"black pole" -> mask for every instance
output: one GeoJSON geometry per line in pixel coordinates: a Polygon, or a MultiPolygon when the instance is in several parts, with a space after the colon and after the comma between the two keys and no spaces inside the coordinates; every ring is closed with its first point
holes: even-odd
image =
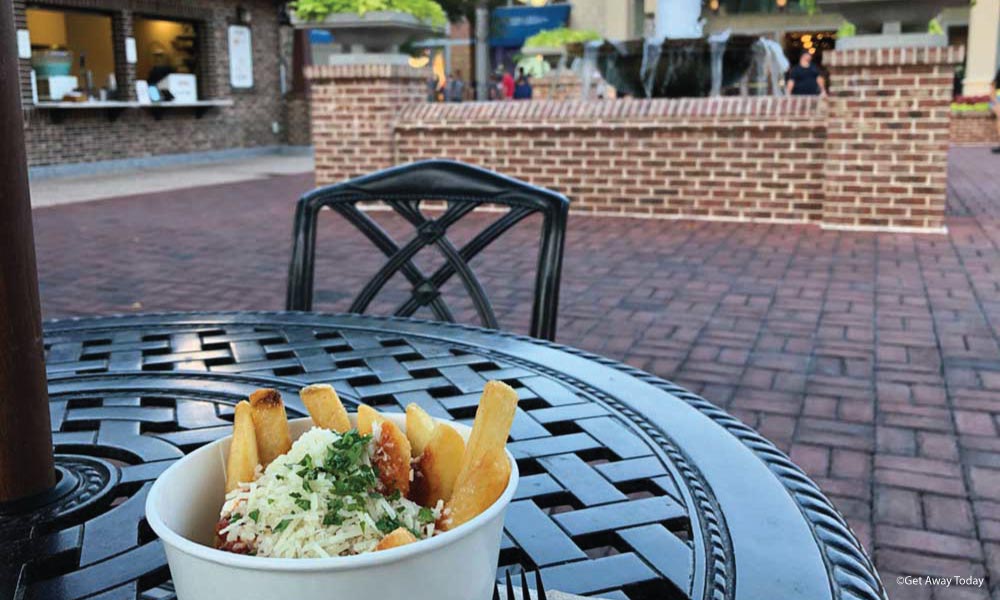
{"type": "Polygon", "coordinates": [[[21,499],[43,492],[55,484],[55,476],[42,336],[40,309],[20,93],[15,27],[12,6],[8,3],[0,11],[0,83],[0,164],[0,503],[21,499]]]}

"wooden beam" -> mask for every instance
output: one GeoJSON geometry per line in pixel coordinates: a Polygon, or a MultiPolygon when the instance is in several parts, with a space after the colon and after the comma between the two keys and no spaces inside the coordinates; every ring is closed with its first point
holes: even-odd
{"type": "Polygon", "coordinates": [[[53,486],[55,481],[37,275],[20,95],[16,38],[13,11],[9,3],[0,10],[0,81],[7,83],[0,85],[0,502],[7,502],[38,494],[53,486]]]}

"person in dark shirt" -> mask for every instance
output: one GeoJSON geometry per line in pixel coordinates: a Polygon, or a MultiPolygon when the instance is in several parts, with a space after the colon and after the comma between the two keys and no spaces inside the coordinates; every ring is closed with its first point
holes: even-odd
{"type": "Polygon", "coordinates": [[[531,100],[533,93],[533,91],[530,79],[525,72],[523,68],[519,68],[518,77],[515,83],[513,98],[515,100],[531,100]]]}
{"type": "Polygon", "coordinates": [[[793,95],[826,95],[826,88],[825,81],[821,73],[812,63],[813,56],[808,52],[802,52],[799,61],[789,72],[786,87],[787,93],[793,95]]]}
{"type": "MultiPolygon", "coordinates": [[[[989,100],[990,108],[996,117],[995,124],[999,137],[1000,135],[1000,101],[997,97],[997,93],[1000,88],[1000,70],[998,70],[991,85],[989,100]]],[[[993,154],[1000,154],[1000,145],[992,149],[993,154]]]]}

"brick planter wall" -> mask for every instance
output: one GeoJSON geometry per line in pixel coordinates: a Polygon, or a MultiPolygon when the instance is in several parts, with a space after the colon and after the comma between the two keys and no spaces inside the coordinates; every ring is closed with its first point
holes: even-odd
{"type": "Polygon", "coordinates": [[[532,79],[533,99],[538,100],[579,100],[582,92],[582,82],[579,76],[572,72],[563,74],[551,73],[544,77],[532,79]]]}
{"type": "Polygon", "coordinates": [[[572,211],[646,217],[805,223],[838,228],[943,231],[952,70],[962,57],[962,48],[929,49],[840,51],[828,53],[836,94],[833,98],[741,98],[506,102],[449,104],[423,103],[423,76],[417,70],[386,67],[312,68],[312,131],[319,184],[330,183],[395,164],[435,157],[451,158],[476,164],[565,193],[572,199],[572,211]]]}
{"type": "Polygon", "coordinates": [[[478,105],[421,104],[404,106],[395,128],[395,162],[400,163],[434,157],[447,157],[469,162],[563,192],[573,200],[573,210],[605,214],[745,220],[815,222],[821,217],[823,126],[818,98],[722,98],[711,100],[630,100],[595,102],[509,102],[478,105]]]}
{"type": "Polygon", "coordinates": [[[966,112],[953,112],[951,116],[950,131],[950,142],[955,145],[975,145],[988,144],[995,145],[1000,144],[1000,137],[997,132],[995,117],[990,113],[966,112]]]}
{"type": "Polygon", "coordinates": [[[390,65],[348,65],[342,66],[320,65],[306,67],[306,77],[310,80],[311,126],[315,157],[316,180],[318,184],[327,184],[385,168],[393,165],[393,134],[398,112],[405,105],[425,102],[425,72],[408,66],[390,65]]]}
{"type": "Polygon", "coordinates": [[[837,85],[829,102],[826,149],[827,161],[823,223],[828,227],[907,228],[937,230],[942,229],[946,195],[947,165],[954,66],[962,61],[965,49],[958,47],[940,48],[864,49],[828,52],[823,61],[837,85]]]}

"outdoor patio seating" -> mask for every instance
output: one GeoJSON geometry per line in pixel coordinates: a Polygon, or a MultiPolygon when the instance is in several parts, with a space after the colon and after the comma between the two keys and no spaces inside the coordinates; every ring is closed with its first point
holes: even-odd
{"type": "Polygon", "coordinates": [[[496,239],[529,216],[538,213],[543,215],[530,333],[533,337],[555,340],[560,277],[569,200],[563,195],[471,165],[449,160],[428,160],[381,171],[315,190],[302,197],[297,207],[294,229],[294,247],[289,273],[286,307],[290,310],[312,310],[318,212],[325,207],[333,209],[364,234],[389,259],[353,300],[349,312],[364,313],[376,296],[396,273],[402,273],[413,287],[410,298],[395,311],[394,315],[408,317],[427,305],[439,320],[455,322],[453,314],[439,290],[457,274],[472,301],[483,326],[495,329],[499,327],[492,305],[469,263],[496,239]],[[490,205],[510,208],[460,249],[448,237],[448,229],[476,208],[490,205]],[[416,235],[401,246],[377,223],[377,213],[360,211],[358,204],[381,201],[413,225],[416,235]],[[421,250],[433,246],[439,250],[447,262],[428,276],[411,261],[421,250]],[[446,207],[437,217],[427,217],[421,206],[427,201],[443,202],[446,207]]]}

